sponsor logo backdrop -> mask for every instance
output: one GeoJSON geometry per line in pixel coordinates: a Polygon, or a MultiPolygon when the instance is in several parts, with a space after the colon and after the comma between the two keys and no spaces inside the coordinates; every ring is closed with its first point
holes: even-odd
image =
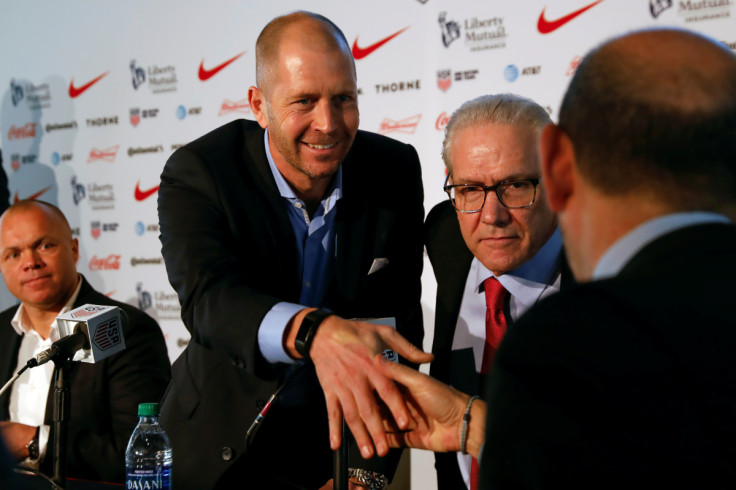
{"type": "MultiPolygon", "coordinates": [[[[255,82],[254,44],[260,29],[273,17],[294,9],[310,9],[328,15],[343,29],[357,61],[362,129],[382,133],[415,146],[422,160],[427,211],[443,198],[444,167],[439,156],[444,129],[453,111],[465,100],[489,92],[514,92],[536,99],[555,118],[561,97],[583,54],[600,41],[631,29],[649,26],[678,26],[704,32],[736,50],[735,0],[682,1],[660,0],[527,0],[516,2],[478,2],[470,0],[339,1],[287,0],[266,3],[182,0],[174,6],[168,2],[103,2],[77,0],[73,9],[64,3],[43,0],[39,2],[5,2],[0,9],[0,45],[5,46],[0,72],[0,140],[11,201],[33,196],[60,205],[80,241],[79,269],[99,291],[141,308],[158,320],[165,332],[172,361],[180,354],[190,337],[179,318],[179,305],[161,260],[156,205],[159,176],[166,159],[178,147],[233,119],[252,117],[246,98],[248,86],[255,82]]],[[[424,280],[427,348],[431,347],[435,285],[427,262],[424,280]]],[[[432,488],[431,457],[414,470],[414,488],[432,488]]],[[[0,306],[4,309],[15,301],[0,284],[0,306]]]]}

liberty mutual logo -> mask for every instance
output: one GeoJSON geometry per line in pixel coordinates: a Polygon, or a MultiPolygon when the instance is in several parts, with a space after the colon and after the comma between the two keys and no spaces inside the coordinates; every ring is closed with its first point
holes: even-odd
{"type": "Polygon", "coordinates": [[[442,34],[442,41],[445,47],[449,47],[452,42],[460,37],[461,33],[459,24],[453,20],[446,21],[447,12],[440,12],[438,22],[439,22],[442,34]]]}

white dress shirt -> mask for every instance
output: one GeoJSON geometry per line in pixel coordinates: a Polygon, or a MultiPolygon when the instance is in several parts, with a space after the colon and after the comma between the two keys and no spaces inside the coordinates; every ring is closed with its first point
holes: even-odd
{"type": "MultiPolygon", "coordinates": [[[[497,278],[510,295],[509,303],[511,317],[514,321],[541,299],[559,291],[561,282],[560,263],[562,247],[561,233],[559,227],[554,233],[532,258],[514,270],[502,275],[497,278]]],[[[476,372],[480,372],[485,341],[486,300],[484,290],[480,287],[486,279],[495,275],[482,264],[477,258],[473,258],[467,278],[454,334],[452,351],[473,348],[476,372]]],[[[457,452],[458,465],[466,485],[470,489],[471,456],[457,452]]]]}
{"type": "MultiPolygon", "coordinates": [[[[39,427],[39,449],[40,459],[36,461],[25,460],[24,465],[38,467],[39,462],[44,458],[48,444],[50,426],[44,424],[48,394],[53,379],[54,364],[50,362],[28,370],[21,375],[12,386],[9,403],[9,411],[10,421],[39,427]]],[[[51,323],[51,328],[48,338],[42,339],[40,335],[26,324],[23,303],[20,304],[10,324],[17,334],[22,337],[18,354],[16,373],[24,367],[29,359],[51,346],[53,342],[59,340],[58,327],[55,320],[51,323]]],[[[59,314],[69,311],[76,300],[83,282],[79,280],[73,295],[61,310],[59,314]]]]}

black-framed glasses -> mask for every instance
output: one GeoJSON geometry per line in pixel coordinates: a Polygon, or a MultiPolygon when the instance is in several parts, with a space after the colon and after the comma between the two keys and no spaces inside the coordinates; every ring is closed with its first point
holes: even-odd
{"type": "Polygon", "coordinates": [[[490,190],[495,192],[501,204],[507,208],[514,209],[530,207],[535,201],[537,187],[540,182],[539,178],[508,181],[501,182],[493,186],[482,186],[474,184],[467,184],[447,185],[451,174],[448,173],[443,187],[457,211],[465,213],[472,213],[480,211],[485,203],[487,194],[490,190]]]}

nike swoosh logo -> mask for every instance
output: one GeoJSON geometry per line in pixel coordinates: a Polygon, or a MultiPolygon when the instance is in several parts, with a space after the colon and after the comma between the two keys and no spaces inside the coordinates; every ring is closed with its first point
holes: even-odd
{"type": "Polygon", "coordinates": [[[138,181],[135,188],[134,196],[137,201],[142,201],[146,199],[158,191],[159,185],[149,189],[142,191],[139,186],[140,181],[138,181]]]}
{"type": "Polygon", "coordinates": [[[230,59],[213,68],[209,70],[205,69],[203,64],[204,59],[200,64],[198,76],[201,81],[205,81],[212,77],[244,54],[246,53],[244,51],[230,59]]]}
{"type": "Polygon", "coordinates": [[[604,0],[598,0],[569,14],[552,21],[547,20],[545,17],[546,6],[542,11],[538,20],[538,31],[542,34],[548,34],[558,29],[575,18],[603,1],[604,0]]]}
{"type": "Polygon", "coordinates": [[[358,39],[357,35],[352,47],[352,53],[355,60],[359,60],[366,57],[379,48],[394,38],[402,33],[410,27],[408,26],[399,31],[379,41],[364,48],[358,47],[358,39]]]}
{"type": "Polygon", "coordinates": [[[70,82],[69,89],[68,93],[71,98],[75,98],[79,96],[100,80],[110,72],[106,72],[92,80],[86,84],[79,87],[74,87],[73,78],[70,82]]]}
{"type": "Polygon", "coordinates": [[[21,199],[20,199],[18,195],[18,191],[16,191],[14,198],[14,203],[16,203],[20,200],[32,199],[36,199],[39,197],[51,188],[51,186],[49,186],[25,198],[21,199]]]}

